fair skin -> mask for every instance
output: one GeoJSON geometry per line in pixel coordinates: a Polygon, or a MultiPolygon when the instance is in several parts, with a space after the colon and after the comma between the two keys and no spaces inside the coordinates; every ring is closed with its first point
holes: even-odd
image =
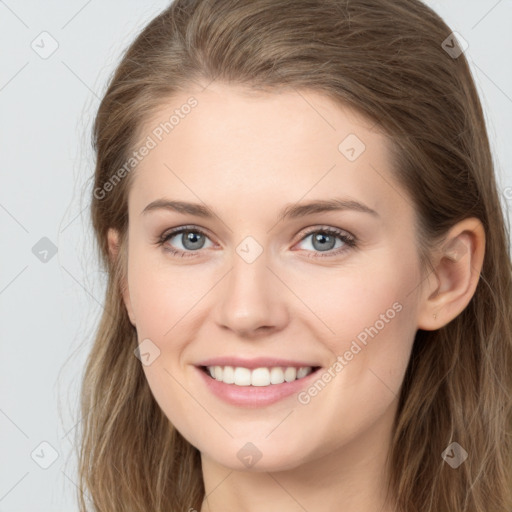
{"type": "MultiPolygon", "coordinates": [[[[174,96],[144,127],[144,138],[193,94],[199,104],[138,164],[129,194],[128,265],[124,301],[139,342],[149,338],[161,353],[144,371],[155,399],[176,429],[200,451],[206,495],[200,512],[296,512],[301,511],[394,512],[392,501],[385,501],[386,463],[400,389],[417,329],[437,330],[457,316],[468,304],[476,288],[483,259],[485,238],[481,223],[469,218],[452,228],[447,237],[457,256],[435,253],[435,270],[422,281],[415,239],[413,202],[393,179],[386,138],[373,124],[349,108],[341,108],[323,95],[312,91],[254,94],[232,85],[213,83],[204,90],[174,96]],[[297,392],[267,406],[247,407],[230,404],[210,391],[196,365],[207,358],[235,355],[242,358],[271,357],[309,361],[322,368],[308,387],[348,351],[360,333],[376,324],[388,310],[392,312],[362,347],[308,403],[299,402],[297,392]],[[279,212],[287,205],[338,198],[355,200],[374,210],[377,215],[354,210],[324,211],[278,221],[279,212]],[[161,208],[141,213],[150,202],[163,199],[206,204],[218,215],[208,218],[161,208]],[[315,234],[328,226],[357,238],[356,249],[332,234],[332,245],[314,244],[315,234]],[[183,234],[173,236],[160,246],[155,243],[159,236],[182,225],[203,230],[207,235],[190,243],[183,234]],[[350,134],[356,134],[367,148],[352,162],[337,147],[350,134]],[[236,249],[248,235],[264,250],[249,264],[236,249]],[[247,443],[262,457],[249,468],[237,455],[247,443]],[[190,257],[173,256],[165,247],[187,252],[190,257]]],[[[117,253],[117,232],[108,232],[112,257],[117,253]]]]}

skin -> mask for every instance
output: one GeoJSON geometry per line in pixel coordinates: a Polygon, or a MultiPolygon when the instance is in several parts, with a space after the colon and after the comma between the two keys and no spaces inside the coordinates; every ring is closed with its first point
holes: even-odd
{"type": "MultiPolygon", "coordinates": [[[[385,501],[386,463],[398,397],[416,331],[439,329],[465,309],[475,290],[483,260],[485,241],[484,229],[477,219],[467,219],[452,228],[446,238],[455,252],[434,253],[435,271],[422,281],[415,239],[413,202],[393,178],[386,137],[355,111],[335,104],[323,94],[309,91],[257,94],[232,85],[213,83],[204,90],[173,96],[143,128],[145,137],[193,94],[199,104],[139,163],[129,195],[128,268],[124,302],[140,342],[148,337],[161,353],[144,371],[152,393],[167,417],[188,441],[200,450],[207,498],[200,511],[297,511],[392,512],[394,500],[385,501]],[[326,369],[349,349],[358,334],[374,324],[397,302],[402,308],[363,347],[308,404],[299,403],[296,394],[265,408],[242,408],[224,403],[207,389],[193,365],[206,358],[236,354],[246,358],[269,356],[314,361],[326,369]],[[375,209],[379,217],[351,210],[324,212],[278,222],[278,213],[285,205],[336,197],[351,198],[375,209]],[[188,251],[181,234],[159,246],[154,242],[165,230],[190,224],[208,233],[203,246],[190,257],[172,256],[164,246],[188,251]],[[209,219],[162,209],[141,214],[147,204],[161,198],[208,204],[219,216],[209,219]],[[325,227],[337,228],[356,237],[358,248],[350,248],[339,239],[328,255],[316,246],[310,233],[325,227]],[[351,162],[337,148],[348,134],[356,134],[367,149],[351,162]],[[251,264],[241,258],[235,249],[249,235],[264,251],[251,264]],[[249,468],[236,455],[249,442],[256,446],[262,458],[249,468]]],[[[109,242],[113,259],[117,255],[118,234],[110,229],[109,242]]]]}

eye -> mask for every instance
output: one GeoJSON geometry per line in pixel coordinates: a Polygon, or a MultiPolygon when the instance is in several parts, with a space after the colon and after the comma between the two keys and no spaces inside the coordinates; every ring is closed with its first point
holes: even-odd
{"type": "Polygon", "coordinates": [[[159,239],[157,243],[165,248],[165,250],[175,255],[178,255],[182,257],[186,257],[195,256],[194,252],[196,252],[204,247],[205,239],[208,238],[205,232],[193,226],[184,226],[168,232],[164,233],[159,239]],[[164,245],[174,238],[176,238],[181,242],[182,246],[185,250],[181,249],[177,249],[170,244],[164,245]]]}
{"type": "Polygon", "coordinates": [[[311,230],[305,234],[301,240],[301,242],[306,240],[311,237],[311,241],[308,245],[318,252],[314,252],[307,255],[309,257],[333,257],[345,252],[350,249],[357,247],[357,241],[355,237],[337,228],[328,227],[324,227],[311,230]],[[341,240],[341,248],[339,243],[336,248],[336,240],[341,240]],[[322,252],[327,254],[317,254],[322,252]],[[332,249],[338,249],[333,252],[332,249]]]}
{"type": "MultiPolygon", "coordinates": [[[[355,237],[339,229],[325,226],[309,231],[303,235],[301,242],[312,236],[310,245],[314,250],[309,252],[308,257],[333,257],[345,252],[350,249],[357,247],[357,241],[355,237]],[[341,246],[336,247],[336,240],[341,241],[341,246]],[[325,255],[317,253],[326,253],[325,255]]],[[[206,233],[202,230],[194,226],[183,226],[164,233],[157,241],[157,245],[161,246],[167,251],[174,255],[184,257],[194,257],[205,245],[205,240],[209,239],[206,233]],[[177,238],[184,249],[177,248],[169,243],[173,238],[177,238]]]]}

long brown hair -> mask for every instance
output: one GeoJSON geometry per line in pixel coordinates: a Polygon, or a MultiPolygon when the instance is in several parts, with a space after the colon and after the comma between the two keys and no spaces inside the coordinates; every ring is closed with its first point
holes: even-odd
{"type": "Polygon", "coordinates": [[[85,370],[81,399],[82,424],[77,432],[79,445],[80,511],[87,511],[85,499],[89,495],[95,510],[103,512],[166,512],[201,508],[204,493],[199,452],[176,431],[152,397],[139,360],[132,354],[138,340],[121,298],[126,266],[127,196],[135,170],[119,174],[137,144],[143,122],[177,92],[215,80],[265,90],[299,89],[319,91],[367,116],[383,129],[394,147],[394,173],[414,202],[417,218],[418,251],[427,273],[430,252],[455,223],[472,216],[482,221],[486,235],[485,257],[477,288],[468,306],[446,326],[434,331],[418,330],[402,387],[391,449],[391,487],[399,512],[509,512],[512,508],[512,422],[511,415],[512,367],[512,281],[509,234],[504,220],[482,108],[468,64],[452,31],[436,13],[418,0],[177,0],[144,28],[124,55],[101,102],[94,125],[94,146],[97,157],[91,213],[101,261],[109,276],[104,311],[85,370]],[[455,440],[469,453],[468,459],[454,471],[440,455],[455,440]],[[106,233],[112,226],[121,234],[119,258],[110,260],[106,233]]]}

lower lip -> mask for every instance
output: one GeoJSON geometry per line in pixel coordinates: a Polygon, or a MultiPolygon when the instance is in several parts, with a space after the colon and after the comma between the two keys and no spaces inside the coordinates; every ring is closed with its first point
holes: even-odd
{"type": "Polygon", "coordinates": [[[285,382],[281,384],[272,384],[268,386],[238,386],[234,384],[227,384],[210,377],[202,368],[195,367],[211,392],[226,402],[235,406],[248,407],[262,407],[270,405],[299,392],[304,388],[308,386],[313,379],[317,377],[318,369],[307,376],[291,382],[285,382]]]}

